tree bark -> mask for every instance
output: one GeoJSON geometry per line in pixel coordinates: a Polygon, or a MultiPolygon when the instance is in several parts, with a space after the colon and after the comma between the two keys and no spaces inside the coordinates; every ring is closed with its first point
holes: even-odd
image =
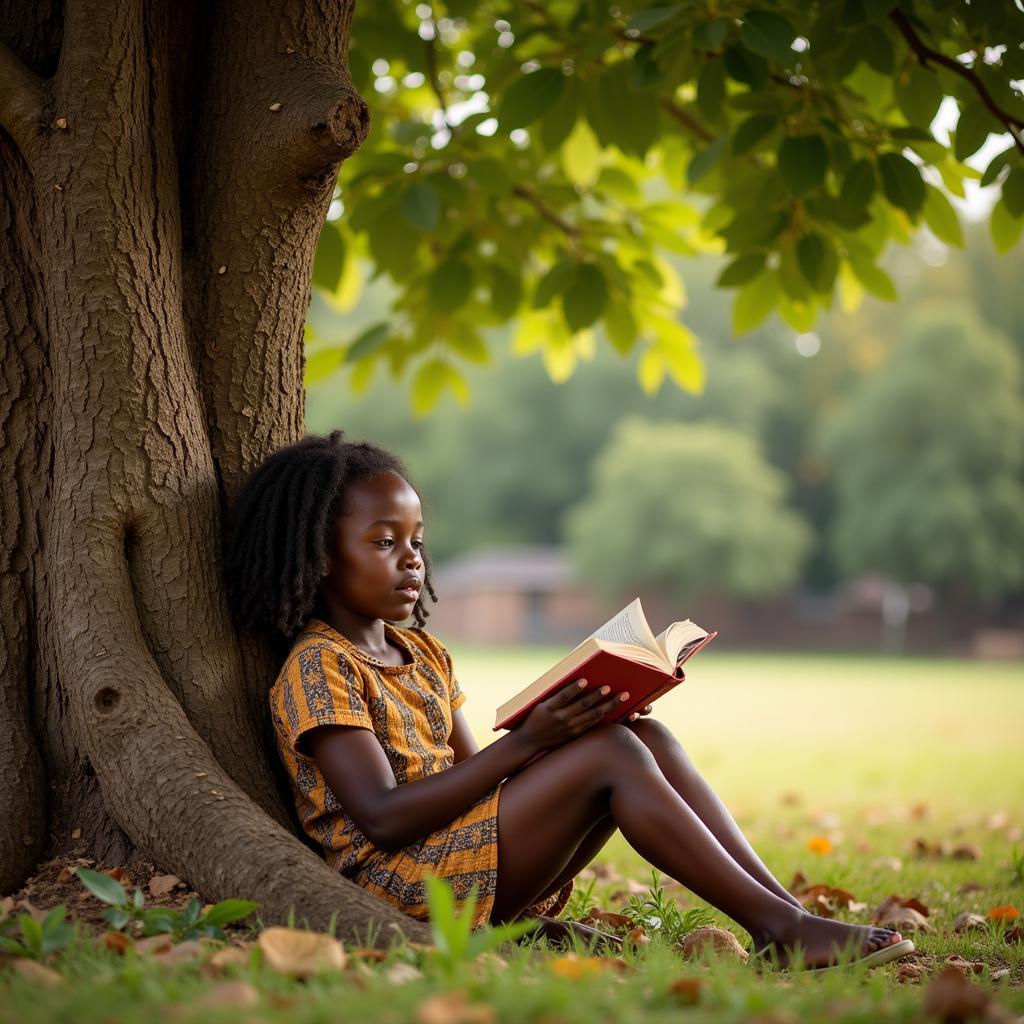
{"type": "Polygon", "coordinates": [[[361,144],[368,129],[367,108],[352,86],[345,61],[352,4],[222,2],[216,5],[134,0],[70,0],[62,11],[28,0],[0,0],[0,438],[4,469],[0,531],[0,893],[17,888],[41,855],[64,849],[75,828],[99,861],[124,862],[139,853],[190,882],[208,902],[233,896],[257,899],[265,923],[296,919],[321,928],[336,914],[339,937],[388,943],[394,928],[423,942],[428,930],[343,878],[301,841],[274,767],[267,720],[267,692],[278,667],[260,638],[238,635],[227,612],[221,573],[221,521],[245,477],[268,453],[303,435],[303,330],[314,251],[340,162],[361,144]]]}

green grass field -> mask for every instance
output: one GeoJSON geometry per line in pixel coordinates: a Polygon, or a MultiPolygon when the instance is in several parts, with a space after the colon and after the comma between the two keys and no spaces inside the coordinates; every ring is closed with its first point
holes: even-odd
{"type": "MultiPolygon", "coordinates": [[[[667,723],[729,806],[764,861],[785,884],[799,869],[814,883],[842,886],[868,909],[838,912],[842,919],[867,923],[871,909],[889,895],[918,898],[929,910],[930,932],[913,934],[922,976],[916,983],[900,984],[895,963],[869,971],[760,973],[740,961],[683,962],[653,930],[650,945],[624,951],[622,970],[590,971],[558,959],[559,950],[540,960],[527,949],[506,950],[506,965],[478,962],[446,972],[436,954],[395,947],[387,960],[301,982],[278,976],[252,951],[247,962],[215,977],[195,959],[173,968],[83,944],[47,961],[65,980],[52,989],[0,967],[0,1023],[68,1020],[106,1024],[134,1021],[334,1022],[338,1018],[398,1024],[488,1024],[499,1021],[580,1024],[601,1020],[675,1021],[792,1024],[801,1021],[863,1022],[941,1019],[922,1010],[947,957],[955,954],[981,964],[971,983],[992,1002],[987,1019],[1012,1021],[1024,1013],[1024,944],[1006,942],[1007,921],[991,921],[982,929],[954,934],[952,922],[962,910],[986,915],[994,906],[1024,908],[1024,756],[1024,666],[964,662],[831,657],[729,655],[708,651],[691,664],[688,681],[656,704],[654,716],[667,723]],[[948,844],[946,854],[922,858],[915,853],[914,839],[948,844]],[[954,844],[974,844],[980,859],[954,859],[948,852],[954,844]],[[829,839],[830,851],[814,853],[807,844],[814,837],[829,839]]],[[[481,746],[493,740],[493,709],[546,668],[561,652],[457,648],[452,648],[457,674],[469,697],[463,709],[481,746]]],[[[565,914],[580,918],[590,906],[621,912],[623,882],[593,877],[586,871],[565,914]]],[[[649,884],[652,870],[617,833],[598,859],[628,879],[649,884]]],[[[691,893],[665,884],[683,911],[704,907],[691,893]]],[[[721,915],[715,917],[746,945],[747,935],[721,915]]]]}

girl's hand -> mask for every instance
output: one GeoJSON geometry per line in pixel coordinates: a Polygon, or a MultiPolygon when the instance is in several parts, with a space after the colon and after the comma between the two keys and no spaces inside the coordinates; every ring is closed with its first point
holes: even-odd
{"type": "Polygon", "coordinates": [[[542,750],[558,746],[584,733],[598,723],[613,708],[628,699],[628,691],[609,696],[610,687],[605,686],[593,691],[585,691],[586,679],[569,682],[549,698],[535,706],[513,732],[535,749],[542,750]]]}
{"type": "Polygon", "coordinates": [[[649,715],[653,709],[653,705],[647,705],[639,712],[633,712],[627,717],[627,721],[635,721],[641,716],[649,715]]]}

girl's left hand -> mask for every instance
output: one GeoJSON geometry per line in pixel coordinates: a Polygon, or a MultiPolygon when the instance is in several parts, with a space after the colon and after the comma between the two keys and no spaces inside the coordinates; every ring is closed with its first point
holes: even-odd
{"type": "Polygon", "coordinates": [[[627,721],[635,721],[642,715],[649,715],[653,709],[653,705],[647,705],[641,712],[634,712],[629,715],[627,721]]]}

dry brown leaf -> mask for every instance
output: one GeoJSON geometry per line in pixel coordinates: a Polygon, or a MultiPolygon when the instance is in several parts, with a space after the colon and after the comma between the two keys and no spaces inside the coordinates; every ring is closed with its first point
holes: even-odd
{"type": "Polygon", "coordinates": [[[901,964],[897,967],[896,974],[896,980],[900,983],[917,983],[928,974],[927,969],[919,964],[911,962],[901,964]]]}
{"type": "Polygon", "coordinates": [[[155,874],[150,879],[148,883],[148,888],[150,895],[154,898],[160,898],[167,895],[176,887],[182,883],[178,877],[171,874],[155,874]]]}
{"type": "Polygon", "coordinates": [[[910,817],[916,820],[921,820],[929,816],[929,805],[925,802],[921,802],[914,805],[910,808],[910,817]]]}
{"type": "Polygon", "coordinates": [[[28,982],[33,985],[43,989],[51,989],[61,984],[63,979],[59,973],[31,959],[18,957],[13,959],[10,963],[12,970],[28,982]]]}
{"type": "Polygon", "coordinates": [[[1019,915],[1019,911],[1015,906],[1009,905],[994,906],[989,910],[986,916],[989,920],[1004,921],[1014,921],[1019,915]]]}
{"type": "Polygon", "coordinates": [[[925,992],[923,1008],[925,1014],[943,1021],[961,1022],[982,1015],[992,998],[986,990],[968,980],[961,970],[953,966],[947,966],[931,980],[925,992]]]}
{"type": "Polygon", "coordinates": [[[209,957],[201,967],[201,973],[208,977],[220,977],[232,968],[244,968],[250,963],[250,957],[248,953],[240,949],[230,946],[218,950],[209,957]]]}
{"type": "Polygon", "coordinates": [[[871,918],[875,925],[891,928],[901,931],[932,931],[932,927],[927,920],[928,909],[914,897],[905,898],[895,895],[886,898],[873,912],[871,918]]]}
{"type": "Polygon", "coordinates": [[[396,962],[386,969],[382,974],[388,982],[392,984],[404,984],[421,979],[423,975],[421,971],[413,965],[401,962],[396,962]]]}
{"type": "Polygon", "coordinates": [[[669,993],[684,1005],[696,1005],[700,1000],[702,991],[708,984],[707,978],[699,977],[681,977],[674,980],[669,987],[669,993]]]}
{"type": "Polygon", "coordinates": [[[626,936],[627,940],[637,945],[642,945],[649,944],[651,940],[642,926],[637,926],[630,931],[626,936]]]}
{"type": "Polygon", "coordinates": [[[155,935],[146,937],[136,940],[135,949],[138,954],[145,955],[155,955],[164,953],[171,949],[173,945],[173,941],[170,935],[155,935]]]}
{"type": "Polygon", "coordinates": [[[573,953],[568,953],[549,961],[549,970],[557,976],[573,981],[577,981],[589,976],[598,974],[608,969],[604,958],[593,956],[583,956],[573,953]]]}
{"type": "Polygon", "coordinates": [[[807,883],[807,877],[802,871],[797,870],[794,875],[788,887],[788,892],[793,893],[806,887],[807,883]]]}
{"type": "Polygon", "coordinates": [[[970,880],[963,883],[958,887],[958,892],[962,894],[968,894],[973,892],[982,891],[985,887],[983,884],[975,880],[970,880]]]}
{"type": "Polygon", "coordinates": [[[604,862],[596,862],[591,865],[595,878],[609,882],[620,882],[624,880],[624,876],[612,865],[604,862]]]}
{"type": "Polygon", "coordinates": [[[258,938],[258,944],[269,967],[278,973],[291,977],[302,978],[325,971],[342,969],[345,965],[345,955],[342,945],[328,934],[281,927],[271,927],[264,930],[258,938]]]}
{"type": "Polygon", "coordinates": [[[684,936],[677,944],[677,950],[687,959],[702,955],[707,949],[719,954],[734,956],[744,962],[750,957],[748,951],[741,946],[733,934],[727,930],[711,926],[702,926],[684,936]]]}
{"type": "Polygon", "coordinates": [[[796,806],[800,804],[802,800],[801,795],[795,791],[789,790],[780,794],[779,801],[783,806],[796,806]]]}
{"type": "Polygon", "coordinates": [[[116,866],[109,869],[105,869],[102,873],[110,877],[122,885],[131,885],[131,879],[129,874],[125,867],[121,866],[116,866]]]}
{"type": "Polygon", "coordinates": [[[1015,926],[1005,931],[1004,938],[1007,943],[1015,944],[1024,942],[1024,929],[1020,926],[1015,926]]]}
{"type": "Polygon", "coordinates": [[[987,816],[984,823],[987,828],[991,830],[998,830],[1004,828],[1009,824],[1010,820],[1008,812],[1004,810],[999,810],[987,816]]]}
{"type": "Polygon", "coordinates": [[[437,994],[429,997],[420,1004],[414,1017],[419,1024],[493,1024],[497,1019],[497,1011],[488,1004],[468,1002],[463,991],[451,991],[437,994]]]}
{"type": "Polygon", "coordinates": [[[70,866],[65,865],[60,872],[57,879],[58,884],[68,884],[75,876],[75,872],[70,866]]]}
{"type": "Polygon", "coordinates": [[[980,961],[969,961],[957,954],[950,954],[946,956],[945,961],[948,965],[953,966],[960,970],[965,974],[981,974],[985,969],[985,964],[980,961]]]}
{"type": "Polygon", "coordinates": [[[961,912],[954,920],[952,929],[956,932],[962,932],[970,929],[985,928],[986,924],[985,918],[980,914],[969,912],[961,912]]]}
{"type": "Polygon", "coordinates": [[[347,950],[348,958],[362,961],[381,962],[387,959],[389,953],[385,950],[374,948],[360,948],[347,950]]]}
{"type": "Polygon", "coordinates": [[[72,840],[77,840],[81,838],[82,833],[80,828],[77,828],[72,831],[70,835],[72,840]]]}
{"type": "Polygon", "coordinates": [[[132,938],[123,932],[108,930],[96,938],[96,944],[112,951],[122,954],[134,945],[132,938]]]}
{"type": "Polygon", "coordinates": [[[1010,968],[1004,968],[999,970],[995,971],[990,974],[990,980],[995,981],[999,981],[1010,976],[1010,968]]]}
{"type": "Polygon", "coordinates": [[[625,928],[633,928],[633,923],[632,919],[624,915],[612,912],[606,912],[596,908],[591,908],[588,912],[584,920],[590,920],[602,923],[614,929],[625,928]]]}
{"type": "Polygon", "coordinates": [[[951,852],[952,859],[959,860],[980,861],[982,857],[982,851],[975,843],[963,843],[954,846],[951,852]]]}
{"type": "Polygon", "coordinates": [[[215,985],[197,999],[195,1005],[205,1008],[251,1008],[257,1006],[260,1002],[260,995],[254,986],[245,980],[228,980],[215,985]]]}
{"type": "MultiPolygon", "coordinates": [[[[626,879],[622,886],[610,893],[608,897],[609,902],[616,903],[623,901],[628,902],[628,897],[632,895],[644,895],[649,892],[650,886],[636,881],[632,879],[626,879]]],[[[680,884],[670,881],[669,884],[674,886],[680,884]]]]}
{"type": "Polygon", "coordinates": [[[903,867],[903,862],[899,857],[891,856],[876,857],[872,862],[872,866],[876,868],[884,868],[895,871],[901,871],[903,867]]]}
{"type": "Polygon", "coordinates": [[[176,945],[172,944],[169,948],[152,953],[153,961],[168,967],[178,966],[179,964],[191,962],[205,955],[209,947],[198,940],[187,940],[176,945]]]}

